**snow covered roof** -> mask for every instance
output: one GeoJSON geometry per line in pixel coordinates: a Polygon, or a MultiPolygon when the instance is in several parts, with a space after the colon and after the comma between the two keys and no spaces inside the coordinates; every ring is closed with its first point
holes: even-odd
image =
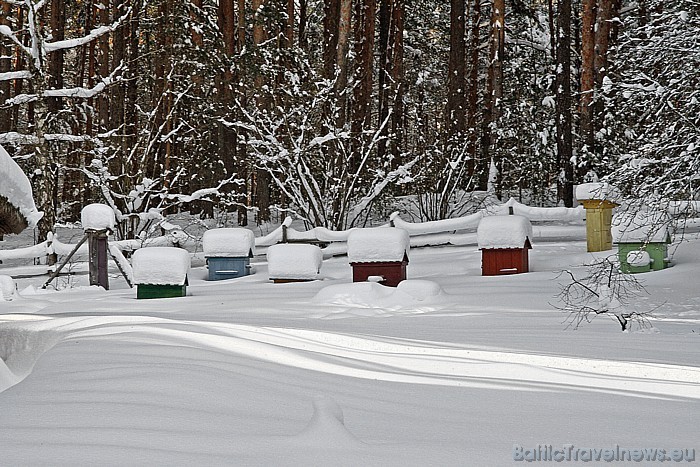
{"type": "Polygon", "coordinates": [[[531,244],[531,239],[533,235],[532,226],[528,218],[516,215],[504,215],[502,216],[494,216],[484,217],[477,228],[477,241],[479,249],[498,249],[521,248],[530,248],[531,244]]]}
{"type": "Polygon", "coordinates": [[[353,230],[348,236],[347,247],[349,263],[364,262],[400,262],[407,258],[410,247],[410,238],[408,232],[402,229],[396,228],[378,227],[353,230]]]}
{"type": "Polygon", "coordinates": [[[647,242],[654,243],[670,243],[671,235],[671,221],[667,214],[663,212],[655,212],[640,211],[636,212],[623,212],[618,214],[613,217],[611,225],[611,231],[614,243],[643,243],[647,242]]]}
{"type": "Polygon", "coordinates": [[[115,224],[115,214],[113,209],[107,205],[98,203],[93,203],[84,207],[81,212],[81,223],[84,230],[114,230],[115,224]]]}
{"type": "Polygon", "coordinates": [[[607,183],[601,182],[594,182],[590,183],[585,183],[576,186],[575,194],[578,201],[591,200],[606,200],[615,203],[620,203],[622,199],[622,195],[617,188],[607,183]]]}
{"type": "Polygon", "coordinates": [[[250,230],[243,228],[219,228],[206,231],[203,236],[203,249],[205,257],[252,257],[255,252],[255,240],[254,233],[250,230]]]}
{"type": "Polygon", "coordinates": [[[147,247],[135,251],[132,258],[133,276],[134,284],[162,285],[183,285],[186,283],[188,271],[191,264],[190,254],[186,250],[173,247],[147,247]]]}
{"type": "Polygon", "coordinates": [[[271,246],[267,249],[268,271],[270,279],[290,279],[311,280],[318,279],[323,258],[322,250],[317,245],[303,244],[277,244],[271,246]]]}
{"type": "MultiPolygon", "coordinates": [[[[44,214],[37,210],[33,197],[31,184],[22,170],[12,159],[4,148],[0,145],[0,188],[0,197],[4,197],[10,205],[17,209],[21,215],[25,218],[29,227],[34,227],[44,214]]],[[[0,218],[0,225],[2,221],[0,218]]]]}

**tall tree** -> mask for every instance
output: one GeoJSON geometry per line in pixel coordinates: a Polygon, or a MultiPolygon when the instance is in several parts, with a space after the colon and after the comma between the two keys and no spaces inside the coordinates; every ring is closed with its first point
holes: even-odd
{"type": "Polygon", "coordinates": [[[574,162],[572,160],[573,155],[572,144],[572,121],[571,72],[571,0],[558,0],[557,35],[557,54],[556,93],[557,156],[558,166],[563,176],[562,183],[562,196],[566,207],[573,207],[574,162]]]}
{"type": "MultiPolygon", "coordinates": [[[[271,179],[269,174],[266,169],[258,168],[255,173],[256,179],[255,189],[256,199],[256,206],[258,210],[257,219],[259,223],[268,222],[270,219],[270,189],[271,179]]],[[[252,0],[253,18],[253,42],[257,47],[261,47],[268,37],[267,23],[265,19],[265,13],[262,9],[266,6],[266,0],[252,0]]],[[[255,79],[256,89],[258,93],[266,83],[266,78],[258,71],[255,79]]],[[[259,97],[257,100],[258,107],[266,111],[270,104],[268,97],[259,97]]]]}
{"type": "MultiPolygon", "coordinates": [[[[10,132],[12,125],[12,114],[11,109],[4,106],[4,102],[11,97],[11,79],[9,73],[11,69],[12,53],[11,47],[4,45],[4,41],[0,41],[0,132],[10,132]]],[[[0,2],[0,26],[10,26],[11,4],[8,2],[0,2]]]]}
{"type": "Polygon", "coordinates": [[[595,129],[593,123],[593,101],[595,85],[595,68],[594,68],[596,33],[595,32],[597,4],[595,0],[582,0],[581,52],[580,103],[579,107],[581,140],[583,147],[583,152],[595,152],[595,129]]]}
{"type": "Polygon", "coordinates": [[[458,141],[465,132],[465,109],[466,87],[465,76],[466,72],[465,15],[465,0],[451,0],[450,19],[450,50],[448,68],[446,117],[447,139],[454,138],[458,141]]]}
{"type": "Polygon", "coordinates": [[[355,25],[354,30],[355,67],[353,101],[351,129],[353,135],[356,140],[356,145],[351,163],[354,172],[357,168],[359,153],[364,146],[363,137],[363,131],[371,126],[371,114],[372,99],[375,32],[376,6],[376,0],[366,0],[362,2],[358,0],[355,4],[355,25]]]}
{"type": "MultiPolygon", "coordinates": [[[[483,161],[494,160],[497,169],[501,169],[501,162],[497,156],[499,152],[493,149],[495,129],[500,117],[500,109],[503,96],[503,64],[505,49],[505,0],[494,0],[491,8],[489,44],[489,60],[488,64],[486,88],[484,99],[484,110],[483,114],[481,152],[483,161]]],[[[500,193],[500,182],[497,182],[497,192],[500,193]]]]}

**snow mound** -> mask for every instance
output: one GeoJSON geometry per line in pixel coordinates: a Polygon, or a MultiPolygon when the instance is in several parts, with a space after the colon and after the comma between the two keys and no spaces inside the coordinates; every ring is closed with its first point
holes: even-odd
{"type": "Polygon", "coordinates": [[[268,271],[270,279],[311,280],[318,279],[323,259],[323,254],[321,250],[318,246],[306,244],[277,244],[269,247],[267,251],[268,271]]]}
{"type": "Polygon", "coordinates": [[[410,246],[410,238],[408,232],[402,229],[394,228],[378,227],[353,230],[348,236],[347,245],[347,250],[348,258],[350,263],[361,262],[397,262],[402,261],[407,257],[410,246]]]}
{"type": "Polygon", "coordinates": [[[293,439],[301,444],[320,445],[326,447],[347,447],[355,445],[362,444],[346,427],[344,423],[344,415],[340,406],[331,397],[317,397],[313,402],[314,413],[311,420],[305,429],[293,439]]]}
{"type": "Polygon", "coordinates": [[[575,194],[578,201],[587,200],[606,200],[615,203],[620,203],[622,199],[622,195],[617,188],[607,183],[599,182],[594,182],[590,183],[585,183],[576,186],[575,194]]]}
{"type": "Polygon", "coordinates": [[[14,280],[11,276],[5,275],[0,275],[0,301],[10,301],[17,297],[16,286],[14,280]]]}
{"type": "Polygon", "coordinates": [[[652,261],[648,252],[640,250],[634,250],[627,253],[626,258],[627,263],[631,266],[636,267],[641,267],[649,265],[652,261]]]}
{"type": "Polygon", "coordinates": [[[439,302],[445,296],[444,292],[437,283],[425,280],[404,280],[395,288],[383,286],[374,282],[358,282],[346,284],[338,284],[329,286],[322,289],[313,297],[312,301],[320,304],[361,307],[368,308],[388,307],[393,308],[407,308],[439,302]]]}
{"type": "Polygon", "coordinates": [[[114,230],[115,224],[115,215],[113,209],[105,204],[93,203],[84,207],[81,212],[81,223],[84,230],[114,230]]]}
{"type": "Polygon", "coordinates": [[[522,248],[526,247],[530,245],[533,234],[532,225],[527,217],[515,215],[506,215],[502,216],[490,216],[482,219],[477,229],[477,241],[479,249],[499,249],[522,248]]]}
{"type": "Polygon", "coordinates": [[[244,228],[219,228],[206,231],[203,236],[203,249],[205,257],[252,257],[255,253],[255,238],[253,232],[244,228]]]}
{"type": "Polygon", "coordinates": [[[149,247],[137,250],[132,257],[133,279],[135,284],[164,285],[185,285],[191,262],[190,254],[186,250],[173,247],[149,247]]]}
{"type": "Polygon", "coordinates": [[[17,208],[27,221],[30,228],[35,227],[38,222],[43,216],[43,212],[38,211],[35,204],[32,193],[32,188],[29,180],[19,166],[12,159],[5,149],[0,144],[0,179],[3,181],[0,184],[0,195],[6,198],[11,204],[17,208]]]}

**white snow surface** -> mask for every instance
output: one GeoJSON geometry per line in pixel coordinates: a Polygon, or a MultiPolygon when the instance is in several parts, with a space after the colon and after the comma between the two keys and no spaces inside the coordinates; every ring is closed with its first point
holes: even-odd
{"type": "Polygon", "coordinates": [[[361,262],[401,262],[407,254],[410,248],[410,238],[408,232],[402,229],[386,227],[378,227],[376,228],[367,228],[352,230],[348,236],[347,245],[347,255],[350,263],[361,262]]]}
{"type": "Polygon", "coordinates": [[[132,258],[133,280],[135,284],[164,285],[183,285],[186,281],[189,269],[191,265],[191,257],[187,250],[174,247],[147,247],[135,251],[132,258]]]}
{"type": "Polygon", "coordinates": [[[37,210],[33,197],[30,181],[18,165],[12,159],[5,149],[0,144],[0,195],[6,198],[14,206],[19,209],[20,213],[24,216],[31,228],[35,227],[38,222],[42,217],[43,213],[37,210]]]}
{"type": "Polygon", "coordinates": [[[7,275],[0,275],[0,301],[8,301],[13,300],[16,296],[16,285],[14,280],[11,276],[7,275]]]}
{"type": "Polygon", "coordinates": [[[248,257],[255,255],[255,238],[254,234],[251,230],[243,228],[219,228],[207,230],[203,235],[203,249],[205,257],[248,257]]]}
{"type": "MultiPolygon", "coordinates": [[[[514,444],[535,450],[539,445],[595,449],[693,448],[698,457],[700,398],[700,302],[696,280],[700,271],[700,227],[694,226],[672,245],[673,267],[637,276],[648,292],[633,296],[629,306],[653,312],[649,328],[621,332],[617,321],[602,315],[574,330],[565,325],[567,315],[550,304],[567,279],[559,273],[565,268],[580,278],[588,271],[580,265],[607,257],[616,251],[587,253],[584,225],[543,225],[529,274],[481,277],[481,254],[474,240],[459,246],[412,248],[407,280],[394,289],[370,283],[351,283],[352,271],[345,256],[323,260],[324,280],[289,284],[270,284],[266,261],[255,262],[256,274],[231,281],[209,282],[203,258],[192,264],[187,297],[169,300],[138,300],[114,267],[110,268],[110,291],[88,286],[88,275],[60,276],[48,290],[39,288],[47,278],[45,266],[0,264],[0,274],[12,275],[20,290],[16,300],[0,302],[0,465],[17,465],[320,466],[490,466],[525,465],[512,459],[514,444]],[[557,237],[557,232],[579,229],[580,234],[557,237]]],[[[30,246],[31,230],[5,239],[1,248],[30,246]]],[[[676,465],[648,460],[631,465],[676,465]]],[[[589,465],[625,465],[631,462],[595,462],[589,465]]]]}
{"type": "Polygon", "coordinates": [[[616,243],[657,242],[666,242],[671,236],[671,220],[665,212],[660,212],[638,211],[636,212],[624,211],[615,215],[612,220],[611,229],[613,240],[616,243]]]}
{"type": "Polygon", "coordinates": [[[502,249],[521,248],[525,247],[527,241],[532,241],[533,233],[532,225],[527,217],[516,215],[503,215],[501,216],[490,216],[482,219],[477,228],[477,242],[479,249],[502,249]]]}
{"type": "Polygon", "coordinates": [[[622,200],[622,195],[616,187],[605,182],[593,182],[589,183],[585,183],[577,185],[575,191],[575,196],[578,201],[587,200],[606,200],[615,203],[620,203],[622,200]]]}
{"type": "Polygon", "coordinates": [[[106,204],[94,203],[86,205],[81,211],[81,224],[84,230],[114,230],[115,225],[116,223],[114,210],[106,204]]]}
{"type": "Polygon", "coordinates": [[[266,254],[268,263],[268,270],[270,279],[288,279],[311,280],[319,279],[323,258],[323,254],[321,250],[318,246],[306,244],[277,244],[269,247],[266,254]]]}

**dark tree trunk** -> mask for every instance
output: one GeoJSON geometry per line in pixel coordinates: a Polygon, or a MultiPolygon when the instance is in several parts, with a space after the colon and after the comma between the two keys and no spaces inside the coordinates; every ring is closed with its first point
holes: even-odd
{"type": "MultiPolygon", "coordinates": [[[[270,221],[270,187],[271,179],[267,170],[258,168],[255,174],[256,183],[255,186],[257,214],[257,219],[258,223],[262,223],[270,221]]],[[[252,12],[256,12],[253,25],[253,40],[255,45],[258,46],[268,39],[268,34],[264,18],[258,16],[257,13],[266,2],[265,0],[252,0],[252,12]]],[[[261,89],[265,84],[265,78],[259,73],[255,77],[256,89],[261,89]]],[[[270,104],[266,98],[258,99],[257,105],[261,108],[266,109],[270,104]]]]}
{"type": "MultiPolygon", "coordinates": [[[[3,105],[6,100],[10,98],[11,94],[11,80],[0,81],[0,132],[9,132],[12,128],[12,112],[10,108],[5,108],[3,105]]],[[[0,73],[10,72],[11,66],[12,48],[8,46],[4,47],[4,41],[0,41],[0,73]]],[[[3,2],[0,5],[0,25],[10,26],[9,18],[11,11],[11,7],[9,3],[3,2]]]]}
{"type": "MultiPolygon", "coordinates": [[[[474,0],[471,5],[470,20],[471,35],[470,40],[469,60],[467,88],[467,95],[466,124],[468,128],[469,134],[467,149],[470,160],[468,168],[468,172],[470,176],[474,174],[477,168],[478,152],[478,121],[479,65],[480,27],[481,17],[480,0],[474,0]]],[[[485,185],[479,188],[486,189],[485,185]]]]}
{"type": "Polygon", "coordinates": [[[465,55],[466,51],[465,36],[465,0],[451,0],[450,27],[450,48],[447,85],[447,102],[445,115],[448,141],[455,138],[458,142],[464,134],[466,121],[465,117],[466,85],[465,81],[466,69],[466,62],[465,55]]]}
{"type": "Polygon", "coordinates": [[[351,167],[353,172],[357,169],[359,161],[359,150],[363,147],[362,138],[363,130],[370,127],[371,121],[371,103],[373,80],[373,60],[375,29],[375,22],[376,0],[366,0],[363,2],[359,1],[355,3],[355,26],[354,30],[355,44],[355,83],[353,95],[353,112],[351,126],[351,131],[357,144],[352,156],[351,167]]]}
{"type": "Polygon", "coordinates": [[[324,3],[323,35],[324,39],[323,50],[323,63],[324,77],[327,79],[334,79],[336,71],[336,59],[338,50],[338,36],[340,17],[340,0],[326,0],[324,3]]]}
{"type": "Polygon", "coordinates": [[[562,196],[566,207],[573,207],[574,166],[572,160],[572,120],[571,109],[572,105],[571,90],[571,58],[570,54],[571,40],[571,5],[570,0],[558,0],[558,19],[557,23],[558,29],[556,86],[556,113],[557,135],[557,154],[558,166],[563,172],[564,178],[562,182],[562,196]]]}
{"type": "Polygon", "coordinates": [[[581,69],[580,118],[580,126],[581,142],[585,149],[584,152],[595,153],[595,131],[593,123],[593,106],[595,83],[595,72],[594,68],[595,46],[596,1],[597,0],[582,0],[581,56],[582,62],[581,69]]]}

